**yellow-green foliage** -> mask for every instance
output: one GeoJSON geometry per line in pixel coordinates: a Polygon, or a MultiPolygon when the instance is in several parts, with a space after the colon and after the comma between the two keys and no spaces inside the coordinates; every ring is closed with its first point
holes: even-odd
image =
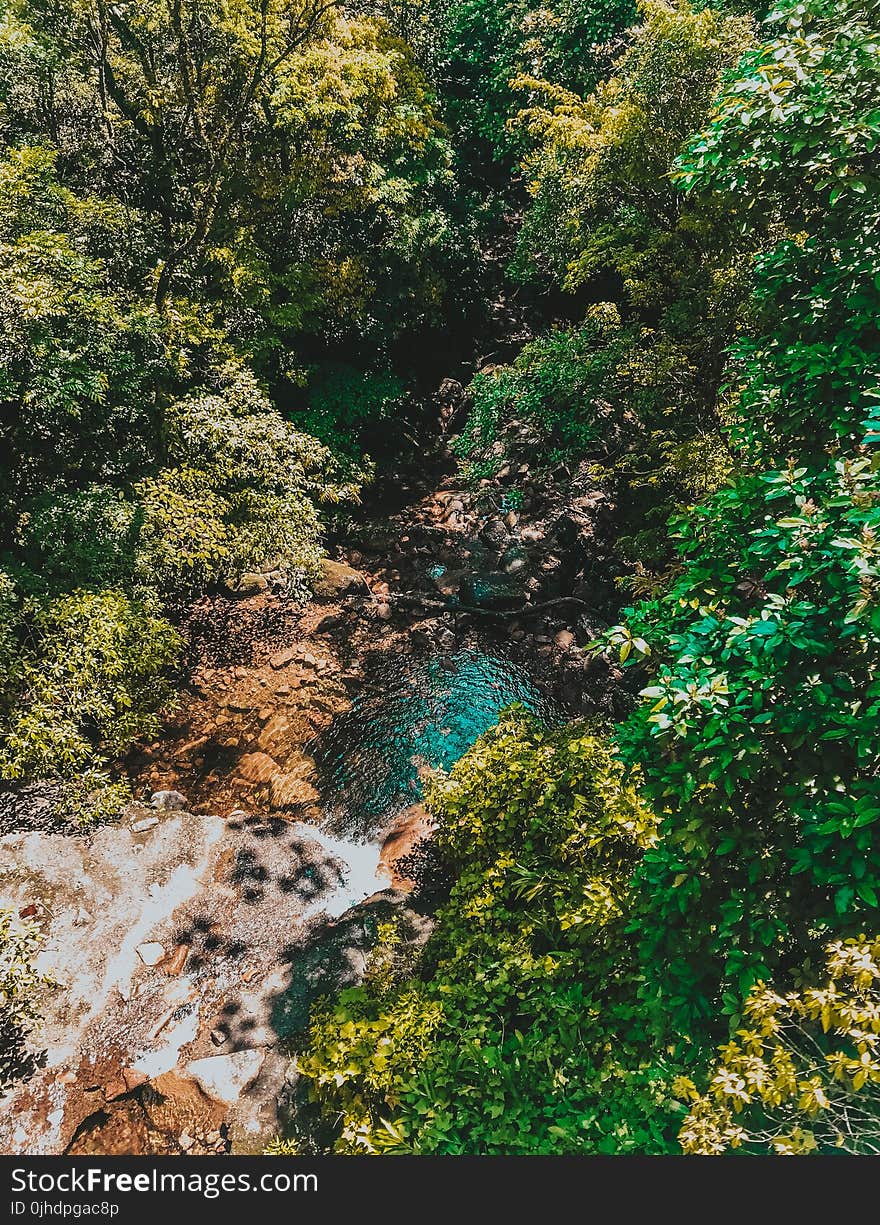
{"type": "Polygon", "coordinates": [[[119,819],[128,803],[133,799],[132,787],[127,778],[114,779],[105,771],[93,766],[89,766],[80,772],[65,779],[63,787],[59,789],[58,799],[55,808],[55,817],[81,830],[119,819]]]}
{"type": "Polygon", "coordinates": [[[753,41],[752,21],[744,17],[727,17],[707,7],[696,10],[685,0],[644,0],[639,4],[643,21],[610,77],[584,99],[554,84],[524,76],[516,83],[536,101],[517,119],[531,134],[535,146],[525,164],[535,205],[523,231],[522,246],[526,259],[549,265],[571,290],[598,273],[615,270],[633,307],[656,309],[687,293],[703,301],[691,303],[696,323],[707,302],[717,312],[735,287],[735,271],[717,260],[717,249],[729,223],[722,212],[684,202],[668,177],[685,140],[704,122],[721,78],[753,41]]]}
{"type": "Polygon", "coordinates": [[[316,1010],[299,1066],[328,1120],[338,1119],[336,1147],[345,1152],[412,1151],[423,1153],[545,1153],[663,1149],[668,1142],[661,1069],[643,1063],[636,1051],[637,1027],[626,1002],[632,973],[624,927],[630,877],[636,860],[655,837],[655,823],[604,737],[582,722],[549,731],[514,707],[429,792],[428,803],[439,823],[438,849],[457,878],[425,954],[421,977],[395,985],[382,952],[367,984],[316,1010]],[[625,1068],[629,1078],[624,1095],[619,1092],[625,1068]]]}
{"type": "Polygon", "coordinates": [[[754,987],[744,1005],[744,1024],[730,1042],[721,1047],[705,1093],[699,1094],[691,1080],[680,1078],[674,1089],[692,1104],[679,1137],[686,1153],[717,1154],[731,1149],[788,1154],[820,1152],[880,1153],[880,936],[833,942],[827,949],[827,977],[821,985],[803,987],[782,995],[763,982],[754,987]]]}
{"type": "MultiPolygon", "coordinates": [[[[375,1153],[397,1149],[408,1150],[406,1125],[395,1120],[400,1094],[429,1060],[438,1039],[442,1013],[441,1003],[431,999],[422,984],[376,996],[367,988],[343,991],[336,1002],[317,1009],[309,1028],[309,1050],[296,1059],[299,1072],[311,1081],[311,1092],[326,1115],[338,1121],[335,1151],[346,1153],[375,1153]]],[[[443,1100],[425,1106],[430,1115],[444,1107],[443,1100]]]]}
{"type": "MultiPolygon", "coordinates": [[[[638,854],[654,841],[655,822],[632,784],[627,784],[609,742],[583,723],[570,725],[561,731],[544,731],[514,710],[457,764],[448,778],[435,782],[427,800],[441,819],[436,839],[443,855],[463,868],[456,885],[472,929],[506,925],[514,915],[504,904],[519,896],[552,898],[552,914],[568,938],[602,943],[613,929],[612,921],[621,916],[629,882],[629,870],[638,854]]],[[[458,957],[455,940],[449,943],[447,956],[458,957]]]]}
{"type": "MultiPolygon", "coordinates": [[[[280,122],[287,130],[293,162],[292,176],[308,181],[313,198],[322,202],[320,231],[315,231],[312,257],[295,271],[297,293],[287,295],[283,308],[271,305],[277,285],[266,263],[261,287],[271,318],[279,319],[317,308],[330,313],[337,327],[341,321],[355,323],[362,332],[396,305],[401,320],[413,306],[404,300],[405,293],[429,311],[439,306],[443,285],[426,254],[444,238],[449,222],[438,210],[430,189],[451,181],[451,155],[426,82],[406,43],[394,36],[383,21],[330,9],[324,34],[281,68],[275,98],[280,122]],[[373,242],[352,242],[351,226],[369,217],[373,242]]],[[[394,328],[401,322],[388,316],[384,326],[394,328]]],[[[311,217],[303,217],[304,226],[315,226],[311,217]]]]}
{"type": "Polygon", "coordinates": [[[150,608],[134,602],[118,591],[82,592],[35,604],[25,622],[34,646],[25,652],[20,663],[14,703],[2,715],[0,722],[0,776],[10,779],[78,772],[100,760],[101,750],[122,751],[135,737],[153,735],[158,727],[155,712],[170,696],[171,690],[164,675],[176,659],[180,638],[171,625],[150,608]]]}
{"type": "Polygon", "coordinates": [[[224,518],[228,505],[211,487],[204,473],[192,468],[163,469],[157,476],[144,479],[135,487],[140,505],[141,525],[135,562],[136,577],[145,585],[170,594],[179,595],[199,590],[218,577],[230,558],[229,533],[224,518]]]}
{"type": "Polygon", "coordinates": [[[357,483],[340,479],[336,460],[324,445],[298,430],[278,413],[247,368],[231,362],[218,372],[216,391],[200,391],[172,404],[166,415],[169,460],[176,465],[139,485],[145,516],[141,539],[146,550],[139,560],[145,580],[172,592],[255,569],[285,570],[291,585],[301,593],[320,556],[317,502],[333,503],[357,497],[357,483]]]}
{"type": "Polygon", "coordinates": [[[53,985],[53,979],[35,969],[34,961],[43,938],[38,927],[31,921],[18,919],[12,910],[0,907],[0,1091],[21,1071],[24,1037],[39,1018],[40,995],[53,985]]]}
{"type": "Polygon", "coordinates": [[[292,1139],[276,1136],[271,1139],[263,1150],[263,1155],[270,1156],[287,1157],[300,1155],[300,1148],[297,1142],[292,1139]]]}

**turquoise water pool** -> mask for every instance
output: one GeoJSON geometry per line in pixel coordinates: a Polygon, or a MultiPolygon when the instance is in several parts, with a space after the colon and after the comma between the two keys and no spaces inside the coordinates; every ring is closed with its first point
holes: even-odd
{"type": "Polygon", "coordinates": [[[449,653],[401,657],[383,662],[372,670],[366,686],[349,711],[336,719],[327,733],[311,747],[317,761],[321,788],[331,825],[348,836],[367,837],[388,816],[419,799],[423,790],[420,774],[425,768],[450,768],[497,719],[499,711],[516,702],[547,719],[555,718],[556,710],[526,670],[500,654],[463,648],[449,653]]]}

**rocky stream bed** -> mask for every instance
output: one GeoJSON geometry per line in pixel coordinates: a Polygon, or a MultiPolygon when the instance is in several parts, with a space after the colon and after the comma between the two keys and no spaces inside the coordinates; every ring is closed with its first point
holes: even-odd
{"type": "Polygon", "coordinates": [[[139,798],[120,823],[77,836],[57,828],[51,818],[51,786],[0,794],[0,903],[38,922],[46,937],[39,964],[59,981],[47,997],[33,1069],[1,1103],[0,1151],[39,1153],[196,1153],[257,1151],[286,1128],[297,1107],[297,1075],[289,1051],[314,998],[360,981],[372,938],[372,916],[398,911],[416,943],[431,931],[404,865],[413,848],[432,831],[419,792],[423,773],[450,765],[510,701],[519,700],[551,717],[588,712],[616,713],[623,698],[607,665],[582,649],[602,624],[588,574],[601,548],[606,499],[571,472],[538,483],[526,469],[468,490],[448,471],[433,489],[395,489],[396,512],[352,522],[334,543],[308,607],[297,607],[273,589],[271,574],[250,576],[237,592],[205,599],[190,610],[184,626],[189,646],[187,682],[156,743],[138,746],[123,764],[139,798]],[[505,509],[512,480],[521,492],[517,509],[505,509]]]}

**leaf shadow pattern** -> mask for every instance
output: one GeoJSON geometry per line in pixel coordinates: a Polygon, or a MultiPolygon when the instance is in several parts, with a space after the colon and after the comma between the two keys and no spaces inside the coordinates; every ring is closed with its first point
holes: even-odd
{"type": "Polygon", "coordinates": [[[47,1053],[41,1050],[33,1051],[28,1044],[29,1032],[25,1027],[9,1018],[0,1018],[0,1103],[4,1094],[18,1082],[29,1078],[40,1068],[46,1065],[47,1053]]]}
{"type": "Polygon", "coordinates": [[[190,981],[199,986],[202,1014],[202,1052],[230,1053],[251,1048],[285,1049],[307,1023],[312,1001],[360,981],[375,934],[372,906],[365,907],[353,896],[351,908],[337,918],[328,917],[323,903],[340,903],[339,892],[348,882],[348,867],[305,826],[282,818],[240,815],[228,820],[220,888],[200,894],[196,908],[179,914],[173,937],[176,946],[187,948],[183,969],[190,981]],[[205,1045],[208,1032],[214,1046],[205,1045]]]}

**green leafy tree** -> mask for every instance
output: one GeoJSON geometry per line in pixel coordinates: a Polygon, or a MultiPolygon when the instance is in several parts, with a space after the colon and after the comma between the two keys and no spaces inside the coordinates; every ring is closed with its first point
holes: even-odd
{"type": "MultiPolygon", "coordinates": [[[[3,453],[0,474],[5,509],[46,490],[92,480],[119,480],[149,461],[158,426],[155,383],[163,363],[157,324],[151,309],[126,302],[108,282],[105,265],[87,252],[90,241],[100,224],[86,221],[91,201],[77,197],[58,182],[55,155],[41,148],[12,149],[0,166],[0,445],[3,453]]],[[[115,241],[124,241],[118,228],[109,227],[115,241]]]]}
{"type": "Polygon", "coordinates": [[[259,118],[263,106],[271,106],[277,71],[320,31],[332,4],[326,0],[236,0],[224,6],[156,2],[122,7],[99,0],[94,5],[24,3],[11,5],[9,58],[18,70],[7,77],[7,122],[13,133],[43,128],[48,114],[49,136],[65,155],[86,155],[91,173],[104,177],[109,194],[118,194],[118,175],[128,176],[128,198],[157,217],[162,231],[162,255],[157,271],[155,295],[161,303],[188,260],[203,254],[227,214],[233,179],[241,173],[251,139],[269,134],[270,126],[259,118]]]}
{"type": "Polygon", "coordinates": [[[880,374],[873,318],[877,292],[874,281],[878,259],[877,214],[880,70],[876,55],[878,5],[871,0],[861,5],[833,1],[780,7],[766,19],[771,30],[784,23],[786,34],[766,40],[743,60],[739,78],[721,96],[711,125],[691,147],[678,172],[679,182],[687,188],[710,186],[721,202],[746,201],[753,224],[778,211],[785,219],[786,237],[762,256],[757,271],[758,335],[743,340],[738,350],[747,384],[740,401],[740,427],[745,443],[769,465],[796,454],[817,463],[834,443],[852,447],[861,441],[861,425],[875,407],[873,384],[880,374]]]}
{"type": "MultiPolygon", "coordinates": [[[[584,98],[555,78],[520,77],[516,84],[533,95],[532,104],[520,112],[516,122],[530,134],[532,147],[524,162],[534,203],[519,237],[522,268],[544,270],[572,292],[601,278],[618,280],[627,306],[655,318],[661,315],[668,330],[698,328],[718,316],[724,344],[738,303],[734,234],[736,210],[703,197],[690,199],[670,181],[670,170],[689,137],[705,123],[720,82],[754,39],[751,21],[706,8],[695,9],[686,1],[646,0],[640,6],[642,21],[633,31],[629,47],[613,66],[612,74],[584,98]]],[[[702,329],[698,341],[703,350],[717,350],[702,329]]]]}
{"type": "Polygon", "coordinates": [[[334,0],[234,0],[219,6],[157,0],[137,6],[15,0],[0,31],[0,96],[6,95],[0,125],[10,143],[49,143],[58,150],[63,174],[78,191],[119,204],[130,228],[141,231],[127,282],[140,293],[147,287],[158,308],[197,300],[276,376],[298,368],[287,351],[303,332],[356,344],[372,331],[372,345],[438,311],[445,286],[444,269],[456,259],[446,204],[451,184],[449,149],[426,84],[407,46],[379,19],[346,14],[334,0]]]}
{"type": "Polygon", "coordinates": [[[453,123],[471,156],[483,146],[491,157],[508,159],[520,143],[509,124],[520,108],[521,98],[512,87],[514,80],[522,75],[541,76],[579,92],[589,92],[608,63],[608,47],[635,18],[635,6],[631,0],[559,0],[549,5],[520,0],[502,4],[491,0],[450,0],[441,7],[438,73],[453,123]]]}
{"type": "Polygon", "coordinates": [[[851,933],[865,926],[878,903],[880,868],[874,832],[880,812],[876,734],[880,615],[877,606],[878,457],[879,432],[869,419],[877,388],[877,347],[870,340],[880,304],[873,245],[880,230],[876,192],[862,189],[880,133],[876,48],[878,7],[816,1],[772,13],[765,41],[721,95],[711,125],[682,161],[681,178],[690,189],[747,192],[757,209],[788,213],[797,232],[778,243],[756,265],[758,314],[753,334],[740,350],[738,456],[746,475],[678,523],[682,575],[664,599],[630,613],[630,628],[650,645],[657,670],[642,708],[622,730],[624,749],[645,771],[647,794],[662,820],[661,837],[639,869],[638,929],[645,975],[643,998],[661,1029],[694,1036],[715,1022],[720,1004],[734,1016],[752,984],[798,963],[829,932],[851,933]]]}

